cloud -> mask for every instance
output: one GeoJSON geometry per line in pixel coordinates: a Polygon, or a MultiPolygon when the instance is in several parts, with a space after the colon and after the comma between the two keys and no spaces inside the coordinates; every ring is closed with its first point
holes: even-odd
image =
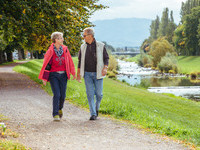
{"type": "Polygon", "coordinates": [[[99,3],[100,3],[110,7],[109,8],[95,12],[95,14],[91,17],[91,21],[100,20],[110,19],[121,18],[134,18],[132,17],[141,18],[155,19],[157,15],[160,17],[162,16],[162,11],[163,13],[164,8],[168,7],[171,12],[172,9],[174,16],[173,14],[176,23],[178,23],[180,20],[180,13],[181,5],[182,1],[185,2],[186,0],[150,0],[152,1],[146,0],[100,0],[99,3]]]}

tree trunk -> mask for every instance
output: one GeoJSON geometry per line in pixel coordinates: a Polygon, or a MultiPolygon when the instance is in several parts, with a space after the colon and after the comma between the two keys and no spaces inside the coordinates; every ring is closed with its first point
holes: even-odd
{"type": "Polygon", "coordinates": [[[33,52],[31,50],[30,54],[30,58],[33,59],[33,52]]]}
{"type": "Polygon", "coordinates": [[[20,60],[25,59],[24,49],[23,48],[19,48],[18,51],[18,59],[20,60]]]}
{"type": "Polygon", "coordinates": [[[1,51],[0,49],[0,64],[4,63],[5,61],[6,63],[4,51],[1,51]]]}
{"type": "Polygon", "coordinates": [[[12,62],[13,60],[12,52],[8,51],[6,52],[7,56],[7,60],[8,62],[12,62]]]}

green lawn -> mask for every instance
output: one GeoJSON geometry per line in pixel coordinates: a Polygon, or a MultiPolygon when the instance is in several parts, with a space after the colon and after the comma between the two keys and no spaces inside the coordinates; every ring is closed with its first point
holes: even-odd
{"type": "Polygon", "coordinates": [[[179,56],[178,59],[178,64],[180,73],[184,73],[185,74],[193,72],[200,72],[200,56],[179,56]]]}
{"type": "MultiPolygon", "coordinates": [[[[100,111],[103,114],[107,114],[119,119],[127,120],[132,123],[144,128],[147,128],[153,132],[171,136],[186,142],[190,142],[196,145],[196,146],[200,146],[200,103],[178,97],[159,94],[153,93],[148,92],[147,90],[135,88],[121,82],[106,78],[104,81],[103,99],[101,104],[100,111]]],[[[73,103],[82,107],[88,108],[87,97],[86,97],[84,81],[80,83],[70,80],[67,87],[67,95],[66,99],[73,103]]],[[[34,60],[25,64],[15,67],[14,70],[28,75],[34,80],[40,84],[43,83],[38,79],[38,75],[42,65],[42,60],[34,60]]],[[[49,83],[44,88],[48,93],[52,94],[49,83]]],[[[73,59],[76,67],[77,65],[77,57],[73,59]]]]}

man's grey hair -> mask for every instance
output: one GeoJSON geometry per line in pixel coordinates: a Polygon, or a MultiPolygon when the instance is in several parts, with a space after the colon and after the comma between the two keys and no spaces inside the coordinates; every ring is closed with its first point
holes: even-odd
{"type": "Polygon", "coordinates": [[[88,28],[90,27],[86,28],[82,31],[85,32],[89,35],[93,35],[94,38],[94,29],[92,28],[88,28]]]}
{"type": "Polygon", "coordinates": [[[63,37],[63,33],[61,32],[53,32],[51,35],[51,39],[55,44],[55,39],[58,39],[59,37],[63,37]]]}

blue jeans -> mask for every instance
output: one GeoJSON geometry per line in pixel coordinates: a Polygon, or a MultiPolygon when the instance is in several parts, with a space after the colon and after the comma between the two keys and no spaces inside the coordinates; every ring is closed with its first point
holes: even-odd
{"type": "Polygon", "coordinates": [[[51,87],[53,94],[53,117],[57,115],[58,115],[58,111],[61,110],[62,110],[64,103],[66,95],[67,79],[67,74],[65,73],[59,74],[61,73],[54,72],[50,72],[49,78],[51,87]]]}
{"type": "Polygon", "coordinates": [[[102,99],[103,95],[102,93],[103,87],[103,79],[97,79],[96,76],[96,72],[85,72],[84,77],[86,89],[87,97],[89,105],[91,117],[93,115],[97,116],[96,111],[99,111],[100,103],[102,99]],[[94,102],[94,94],[96,98],[96,102],[94,102]]]}

